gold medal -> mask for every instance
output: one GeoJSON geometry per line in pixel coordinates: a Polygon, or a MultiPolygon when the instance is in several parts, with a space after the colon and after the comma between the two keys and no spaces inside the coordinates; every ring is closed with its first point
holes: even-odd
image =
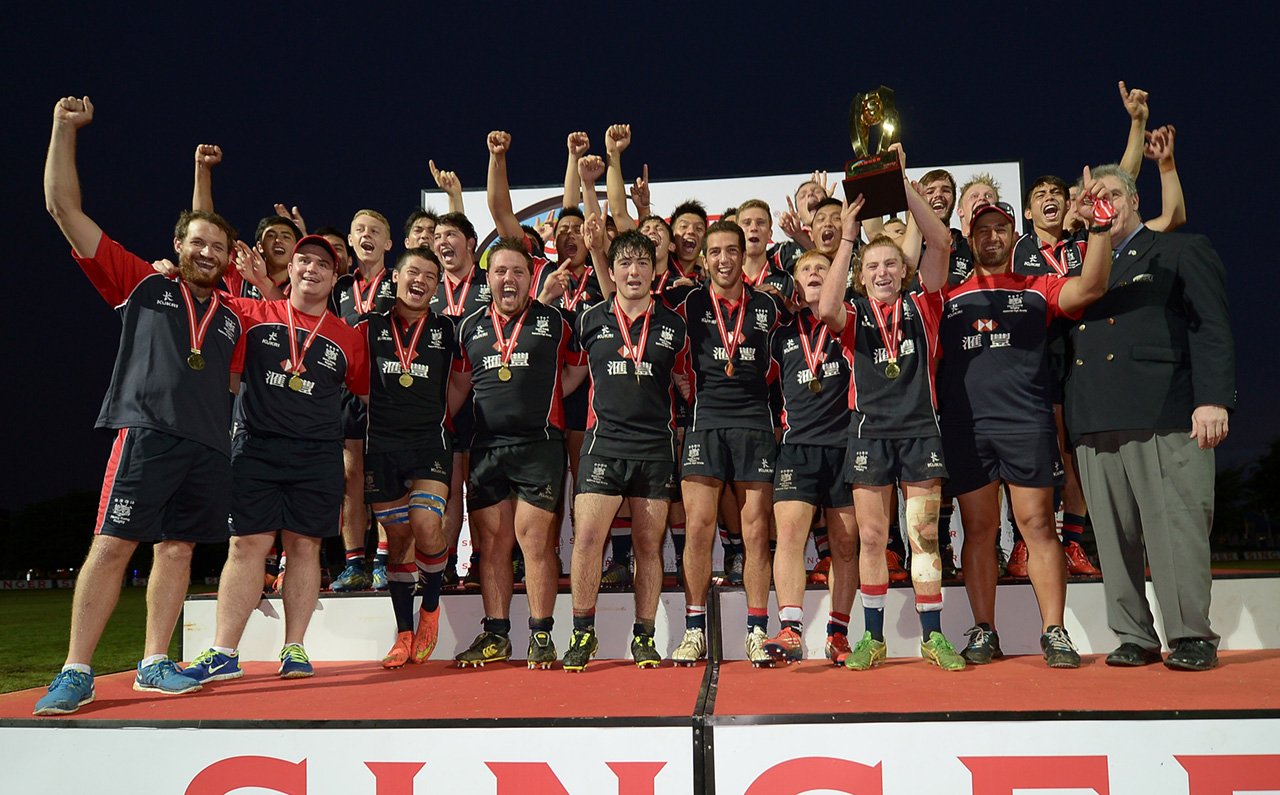
{"type": "Polygon", "coordinates": [[[734,373],[734,366],[731,361],[725,364],[725,374],[729,377],[733,377],[734,373]]]}
{"type": "Polygon", "coordinates": [[[303,385],[303,381],[299,374],[294,373],[288,380],[288,387],[295,392],[301,392],[303,385]]]}
{"type": "Polygon", "coordinates": [[[398,381],[401,386],[407,388],[413,384],[414,378],[410,373],[405,372],[400,375],[398,381]]]}
{"type": "Polygon", "coordinates": [[[203,370],[206,365],[205,359],[199,350],[192,350],[187,358],[187,364],[192,370],[199,371],[203,370]]]}
{"type": "Polygon", "coordinates": [[[507,365],[503,364],[498,369],[497,377],[502,382],[507,382],[511,380],[512,376],[511,371],[507,365]]]}
{"type": "Polygon", "coordinates": [[[808,390],[816,394],[823,391],[823,387],[821,382],[816,376],[814,379],[808,382],[808,390]]]}
{"type": "Polygon", "coordinates": [[[894,379],[898,378],[901,372],[899,365],[897,364],[895,360],[890,360],[885,368],[885,375],[890,379],[894,379]]]}

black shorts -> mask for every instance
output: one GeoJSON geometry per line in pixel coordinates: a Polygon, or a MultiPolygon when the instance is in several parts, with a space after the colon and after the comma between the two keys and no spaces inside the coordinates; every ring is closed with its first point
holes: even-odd
{"type": "Polygon", "coordinates": [[[675,462],[671,460],[660,461],[624,459],[583,453],[580,457],[576,487],[578,493],[583,493],[665,500],[669,500],[676,491],[675,462]]]}
{"type": "Polygon", "coordinates": [[[856,486],[882,486],[895,485],[901,482],[920,482],[938,478],[947,479],[948,473],[941,437],[891,438],[890,439],[850,437],[847,446],[846,482],[856,486]]]}
{"type": "Polygon", "coordinates": [[[852,496],[845,477],[845,449],[841,447],[831,447],[801,444],[782,444],[778,451],[774,481],[774,503],[789,500],[799,501],[821,508],[844,508],[852,505],[852,496]]]}
{"type": "Polygon", "coordinates": [[[338,536],[344,490],[343,445],[334,441],[313,441],[274,437],[258,437],[242,434],[233,441],[232,472],[235,490],[231,510],[233,535],[251,535],[283,529],[302,535],[323,538],[338,536]]]}
{"type": "Polygon", "coordinates": [[[467,507],[469,511],[480,510],[497,504],[513,496],[523,502],[548,511],[556,511],[563,495],[566,466],[565,446],[562,440],[542,441],[476,449],[471,450],[470,467],[467,485],[467,507]]]}
{"type": "Polygon", "coordinates": [[[1015,486],[1038,487],[1053,487],[1063,483],[1063,470],[1055,431],[1050,429],[1017,434],[977,434],[971,429],[944,429],[943,442],[950,479],[944,486],[944,497],[953,497],[981,488],[998,479],[1015,486]]]}
{"type": "Polygon", "coordinates": [[[450,487],[453,462],[453,452],[438,446],[387,452],[366,452],[364,459],[364,499],[367,504],[395,502],[408,494],[412,482],[416,480],[433,480],[450,487]]]}
{"type": "Polygon", "coordinates": [[[681,478],[694,477],[709,477],[725,482],[773,482],[778,443],[772,430],[729,428],[703,431],[686,431],[681,466],[681,478]]]}
{"type": "Polygon", "coordinates": [[[578,389],[563,398],[564,421],[566,430],[585,431],[587,424],[587,420],[590,386],[586,381],[578,389]]]}
{"type": "Polygon", "coordinates": [[[103,480],[95,533],[141,542],[175,541],[213,543],[225,541],[228,537],[227,516],[230,508],[232,488],[230,463],[224,454],[198,442],[149,428],[127,428],[118,430],[103,480]]]}
{"type": "Polygon", "coordinates": [[[342,421],[345,439],[363,441],[366,437],[368,426],[368,409],[366,404],[359,398],[344,388],[342,392],[342,421]]]}
{"type": "Polygon", "coordinates": [[[470,448],[475,430],[474,402],[470,393],[457,412],[451,419],[453,429],[451,438],[452,448],[455,453],[467,452],[470,448]]]}

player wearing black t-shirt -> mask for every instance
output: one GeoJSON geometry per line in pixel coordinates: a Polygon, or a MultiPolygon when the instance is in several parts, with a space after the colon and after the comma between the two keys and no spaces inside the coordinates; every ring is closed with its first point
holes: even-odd
{"type": "Polygon", "coordinates": [[[472,530],[479,535],[481,546],[481,589],[485,610],[484,631],[456,659],[461,667],[508,659],[511,655],[509,610],[513,584],[512,544],[518,540],[525,557],[531,631],[528,666],[548,668],[557,658],[551,635],[557,580],[555,512],[563,489],[565,466],[562,394],[576,388],[587,372],[569,325],[560,311],[530,299],[531,261],[522,239],[504,238],[489,252],[488,280],[493,304],[466,317],[459,326],[460,363],[450,385],[450,408],[460,405],[467,392],[474,390],[475,423],[467,495],[472,530]]]}
{"type": "Polygon", "coordinates": [[[841,289],[859,232],[856,214],[861,205],[856,201],[845,215],[842,246],[823,297],[822,316],[838,332],[852,362],[852,377],[848,394],[850,417],[847,479],[852,483],[862,545],[860,563],[864,633],[844,662],[847,669],[866,670],[885,660],[884,601],[890,578],[885,551],[898,487],[904,494],[916,611],[921,624],[921,656],[946,671],[962,670],[965,663],[941,631],[942,568],[937,534],[942,480],[946,475],[939,431],[935,385],[942,297],[938,290],[945,280],[948,231],[912,185],[904,185],[911,214],[931,244],[922,258],[921,293],[905,292],[914,275],[901,248],[884,234],[875,237],[864,247],[853,269],[856,294],[851,303],[844,303],[841,289]]]}
{"type": "Polygon", "coordinates": [[[767,665],[772,662],[761,646],[767,637],[767,603],[769,587],[769,532],[776,444],[768,395],[774,373],[769,355],[771,338],[778,324],[779,309],[773,297],[745,286],[742,276],[743,231],[734,223],[716,222],[706,234],[708,286],[694,290],[677,309],[686,322],[690,347],[692,416],[685,435],[682,465],[682,489],[687,520],[687,536],[684,558],[686,602],[686,633],[671,659],[688,666],[705,656],[705,601],[710,582],[711,547],[721,493],[731,481],[741,510],[742,535],[746,549],[744,576],[748,605],[747,654],[754,664],[767,665]]]}
{"type": "Polygon", "coordinates": [[[441,267],[436,255],[427,248],[412,248],[401,254],[390,277],[396,289],[396,306],[389,314],[367,314],[359,327],[366,336],[370,359],[369,419],[365,452],[365,498],[388,537],[388,581],[397,630],[396,642],[381,664],[386,668],[401,668],[406,662],[425,663],[436,645],[438,630],[440,593],[447,559],[447,543],[442,524],[451,479],[452,453],[446,419],[446,395],[456,351],[455,323],[449,318],[430,311],[429,302],[436,294],[441,267]],[[421,569],[422,603],[415,632],[413,620],[413,602],[417,569],[421,569]]]}
{"type": "MultiPolygon", "coordinates": [[[[319,552],[322,541],[339,533],[343,428],[341,408],[343,388],[364,399],[368,391],[368,355],[363,336],[328,312],[337,256],[326,238],[312,235],[300,239],[289,267],[290,297],[279,301],[231,300],[245,322],[245,372],[237,400],[232,462],[234,492],[231,510],[232,541],[220,579],[215,642],[187,671],[205,681],[240,677],[237,645],[261,592],[264,563],[277,531],[281,531],[290,571],[284,595],[285,627],[279,674],[282,678],[307,678],[314,673],[302,644],[318,595],[320,580],[319,552]]],[[[265,273],[256,272],[246,277],[258,285],[266,284],[265,273]]]]}
{"type": "Polygon", "coordinates": [[[63,667],[33,710],[35,715],[71,714],[95,698],[91,660],[99,639],[115,606],[127,565],[139,542],[155,543],[149,582],[145,648],[133,686],[136,690],[174,694],[200,689],[199,682],[181,674],[166,653],[189,581],[191,555],[196,542],[219,542],[226,537],[225,517],[230,495],[227,435],[227,390],[242,349],[240,321],[213,290],[227,266],[234,232],[224,220],[211,213],[184,213],[175,229],[173,244],[180,261],[180,280],[170,281],[106,236],[82,210],[75,152],[77,130],[92,121],[93,107],[88,98],[67,97],[56,102],[45,172],[46,204],[86,275],[106,301],[119,309],[123,328],[112,380],[96,426],[118,431],[102,489],[99,514],[88,556],[76,579],[68,653],[63,667]]]}
{"type": "Polygon", "coordinates": [[[663,657],[654,645],[655,619],[662,578],[661,546],[670,498],[675,488],[676,430],[674,411],[675,376],[682,376],[687,387],[687,352],[685,324],[678,314],[653,298],[653,244],[642,234],[634,230],[622,233],[611,246],[601,285],[607,294],[617,282],[615,297],[584,310],[578,317],[578,338],[588,361],[590,376],[588,422],[577,481],[572,574],[574,633],[563,662],[567,671],[583,671],[598,646],[593,619],[601,579],[600,560],[613,518],[625,501],[630,509],[635,560],[635,620],[631,652],[638,667],[657,666],[663,657]]]}
{"type": "Polygon", "coordinates": [[[845,479],[845,437],[848,425],[847,401],[849,369],[838,334],[832,334],[818,316],[819,299],[831,262],[822,252],[812,251],[803,253],[794,265],[797,296],[804,306],[773,337],[772,357],[778,370],[784,404],[782,414],[783,431],[774,480],[774,513],[778,537],[773,566],[781,631],[763,645],[772,658],[791,662],[803,659],[803,602],[806,579],[804,560],[805,546],[816,511],[825,517],[831,554],[828,584],[832,594],[825,653],[838,664],[848,651],[847,626],[856,586],[856,525],[852,501],[845,479]]]}
{"type": "MultiPolygon", "coordinates": [[[[946,290],[941,336],[944,361],[940,394],[944,448],[951,477],[947,492],[957,495],[964,520],[965,538],[962,553],[966,587],[975,621],[964,656],[971,663],[983,664],[1002,654],[994,628],[996,563],[993,551],[998,524],[998,480],[1008,483],[1015,516],[1029,549],[1029,571],[1039,604],[1044,632],[1040,643],[1050,667],[1078,667],[1079,657],[1062,625],[1065,601],[1065,561],[1053,524],[1053,488],[1060,476],[1053,426],[1050,382],[1045,347],[1047,331],[1053,318],[1074,316],[1104,293],[1110,267],[1109,236],[1092,234],[1081,277],[1026,277],[1012,273],[1013,215],[1007,203],[977,205],[972,211],[970,243],[976,258],[975,274],[946,290]]],[[[1096,200],[1095,213],[1104,214],[1111,209],[1105,199],[1096,200]]],[[[1101,190],[1088,181],[1089,187],[1082,195],[1101,190]]]]}

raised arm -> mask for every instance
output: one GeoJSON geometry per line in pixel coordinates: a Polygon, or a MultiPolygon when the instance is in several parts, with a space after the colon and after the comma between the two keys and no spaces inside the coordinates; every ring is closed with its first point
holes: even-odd
{"type": "Polygon", "coordinates": [[[1116,213],[1102,182],[1092,180],[1090,170],[1087,165],[1083,170],[1082,188],[1077,199],[1077,211],[1083,219],[1091,219],[1086,255],[1079,275],[1067,278],[1059,296],[1059,308],[1068,315],[1075,315],[1100,298],[1106,293],[1112,261],[1111,229],[1116,213]]]}
{"type": "Polygon", "coordinates": [[[1123,104],[1131,119],[1131,125],[1125,150],[1120,163],[1120,167],[1136,179],[1140,169],[1145,141],[1146,124],[1149,116],[1148,93],[1139,89],[1129,90],[1123,80],[1118,83],[1123,104]]]}
{"type": "Polygon", "coordinates": [[[493,131],[488,134],[487,145],[490,155],[488,169],[487,198],[490,212],[500,236],[523,238],[524,232],[512,207],[507,169],[506,157],[511,141],[511,135],[504,131],[493,131]]]}
{"type": "Polygon", "coordinates": [[[589,138],[586,132],[580,131],[570,132],[567,138],[567,147],[568,153],[564,183],[564,191],[562,201],[562,207],[578,207],[580,192],[578,162],[587,152],[589,148],[589,138]]]}
{"type": "Polygon", "coordinates": [[[621,154],[628,148],[631,141],[630,125],[624,124],[614,124],[607,129],[605,135],[607,170],[606,177],[607,199],[612,210],[616,227],[619,233],[636,227],[636,220],[632,218],[627,209],[626,187],[621,164],[621,154]]]}
{"type": "Polygon", "coordinates": [[[589,213],[603,214],[595,189],[595,183],[605,173],[606,167],[604,162],[598,155],[588,155],[578,160],[577,166],[581,184],[582,201],[584,214],[589,213]]]}
{"type": "Polygon", "coordinates": [[[585,244],[589,250],[595,274],[604,299],[607,301],[616,290],[616,286],[609,269],[607,249],[608,241],[601,216],[591,213],[586,216],[582,229],[585,244]]]}
{"type": "Polygon", "coordinates": [[[77,254],[87,258],[95,256],[102,234],[100,227],[83,212],[78,174],[75,161],[77,131],[92,121],[94,109],[89,97],[64,97],[55,104],[50,142],[44,172],[44,190],[47,210],[77,254]]]}
{"type": "Polygon", "coordinates": [[[632,202],[636,209],[636,220],[643,220],[652,214],[648,163],[642,166],[642,175],[636,179],[630,190],[632,202]]]}
{"type": "Polygon", "coordinates": [[[1162,191],[1162,212],[1160,216],[1145,222],[1148,228],[1158,232],[1172,232],[1186,223],[1186,210],[1185,201],[1174,159],[1174,148],[1175,128],[1170,124],[1147,134],[1144,157],[1157,161],[1160,175],[1162,191]]]}
{"type": "Polygon", "coordinates": [[[465,212],[461,184],[456,172],[439,170],[433,160],[429,160],[429,168],[436,185],[448,196],[449,204],[449,212],[464,214],[465,212]]]}
{"type": "Polygon", "coordinates": [[[852,204],[846,204],[842,210],[841,233],[842,240],[835,254],[830,268],[825,277],[819,301],[819,317],[832,331],[838,334],[844,330],[846,318],[845,307],[845,292],[854,249],[861,232],[861,226],[858,215],[864,203],[864,198],[860,194],[852,204]]]}
{"type": "Polygon", "coordinates": [[[212,171],[215,166],[221,163],[223,154],[220,146],[208,144],[201,144],[196,147],[194,158],[195,166],[191,210],[213,212],[214,208],[212,189],[212,171]]]}

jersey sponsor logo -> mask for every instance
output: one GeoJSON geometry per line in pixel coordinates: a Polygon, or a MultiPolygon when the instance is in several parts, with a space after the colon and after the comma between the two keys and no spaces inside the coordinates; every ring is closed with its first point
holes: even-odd
{"type": "Polygon", "coordinates": [[[1007,332],[1002,332],[1000,333],[993,333],[990,337],[990,348],[1003,348],[1010,347],[1011,334],[1007,332]]]}
{"type": "MultiPolygon", "coordinates": [[[[508,365],[512,368],[529,366],[529,352],[514,352],[509,360],[508,365]]],[[[482,360],[482,365],[485,370],[497,370],[502,366],[501,354],[485,355],[482,360]]]]}
{"type": "MultiPolygon", "coordinates": [[[[264,380],[267,385],[282,389],[287,388],[288,379],[285,374],[272,371],[266,371],[264,380]]],[[[307,379],[300,379],[301,383],[301,388],[297,391],[305,395],[312,396],[315,385],[315,382],[307,379]]]]}
{"type": "Polygon", "coordinates": [[[131,519],[132,512],[135,504],[135,500],[120,498],[118,497],[113,499],[110,514],[110,520],[113,524],[122,525],[128,524],[131,519]]]}
{"type": "Polygon", "coordinates": [[[969,335],[961,337],[961,349],[966,351],[981,348],[983,338],[981,334],[974,335],[969,335]]]}
{"type": "Polygon", "coordinates": [[[632,365],[629,360],[610,360],[606,362],[606,374],[612,376],[624,376],[631,375],[652,377],[653,373],[652,371],[653,363],[646,361],[642,361],[632,365]],[[631,372],[633,366],[635,373],[631,372]]]}
{"type": "Polygon", "coordinates": [[[999,327],[999,323],[992,319],[976,319],[971,325],[974,330],[980,332],[992,332],[999,327]]]}
{"type": "MultiPolygon", "coordinates": [[[[739,347],[736,353],[740,360],[754,362],[756,359],[756,348],[748,346],[746,347],[739,347]]],[[[720,346],[716,346],[713,350],[713,358],[719,361],[728,361],[729,358],[725,349],[720,346]]]]}
{"type": "Polygon", "coordinates": [[[180,306],[176,301],[174,295],[171,291],[167,290],[156,300],[156,305],[177,309],[181,308],[180,306]]]}
{"type": "Polygon", "coordinates": [[[1024,313],[1027,311],[1024,305],[1024,301],[1023,296],[1019,293],[1015,293],[1007,295],[1007,304],[1004,311],[1007,313],[1024,313]]]}
{"type": "Polygon", "coordinates": [[[691,444],[686,447],[686,452],[684,466],[699,466],[705,464],[701,457],[701,453],[700,444],[691,444]]]}
{"type": "Polygon", "coordinates": [[[338,347],[331,345],[326,345],[320,361],[321,365],[332,371],[336,371],[338,360],[338,347]]]}
{"type": "Polygon", "coordinates": [[[278,332],[273,330],[268,335],[262,342],[262,345],[279,348],[281,344],[278,336],[278,332]]]}
{"type": "MultiPolygon", "coordinates": [[[[914,340],[910,339],[901,341],[898,354],[900,358],[915,353],[914,340]]],[[[882,347],[874,349],[873,358],[874,363],[881,364],[888,361],[888,353],[886,349],[882,347]]]]}
{"type": "MultiPolygon", "coordinates": [[[[397,360],[382,360],[381,372],[386,375],[398,375],[404,372],[401,363],[397,360]]],[[[409,373],[414,376],[422,378],[428,378],[430,371],[429,365],[421,363],[415,362],[410,364],[409,373]]]]}

